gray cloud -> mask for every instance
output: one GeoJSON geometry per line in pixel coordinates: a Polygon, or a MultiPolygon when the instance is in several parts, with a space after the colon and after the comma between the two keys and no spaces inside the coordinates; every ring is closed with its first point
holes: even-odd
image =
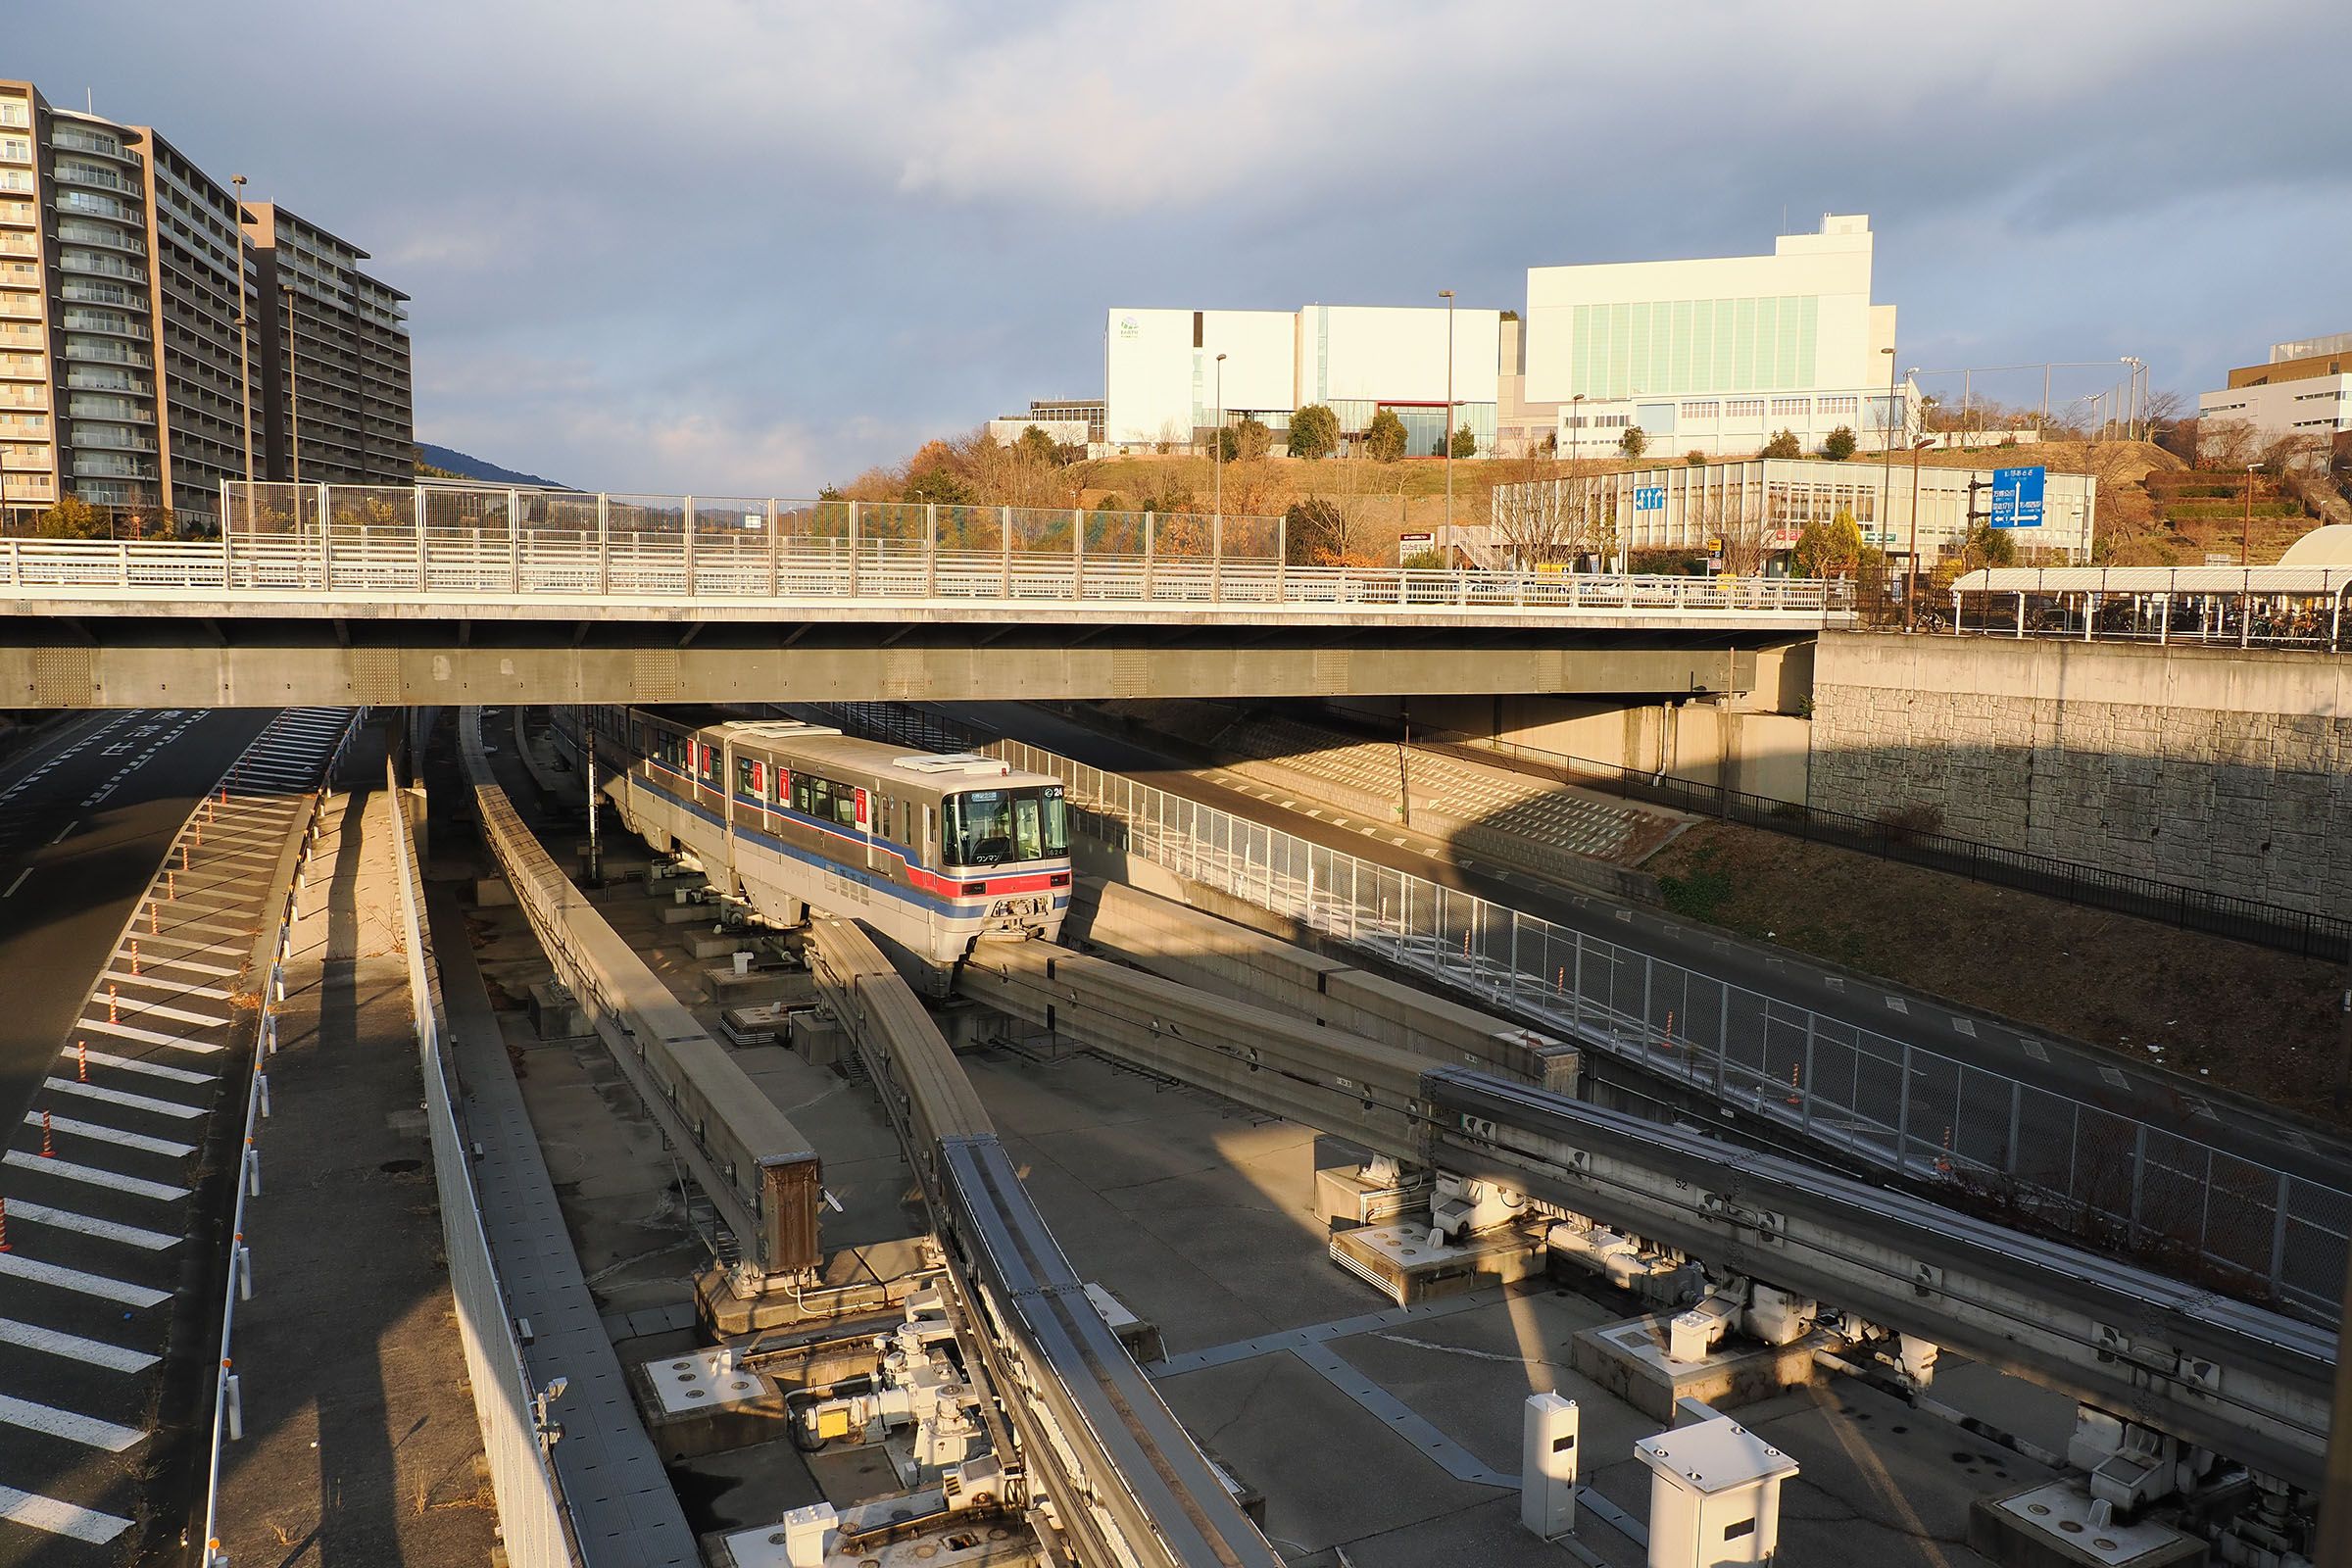
{"type": "Polygon", "coordinates": [[[1737,0],[1636,7],[1205,2],[1177,10],[896,0],[846,8],[726,0],[335,7],[234,0],[205,8],[127,0],[12,17],[8,65],[65,103],[93,87],[100,112],[157,125],[195,157],[372,248],[382,274],[415,295],[419,434],[580,483],[649,489],[805,490],[1037,395],[1099,391],[1102,310],[1113,302],[1290,306],[1315,299],[1408,303],[1450,285],[1477,304],[1518,304],[1529,264],[1750,251],[1826,210],[1870,212],[1881,236],[1878,295],[1901,306],[1905,361],[1933,365],[2146,357],[2164,384],[2192,391],[2277,337],[2346,329],[2352,132],[2333,81],[2352,21],[2299,3],[1988,5],[1914,17],[1845,0],[1794,9],[1737,0]]]}

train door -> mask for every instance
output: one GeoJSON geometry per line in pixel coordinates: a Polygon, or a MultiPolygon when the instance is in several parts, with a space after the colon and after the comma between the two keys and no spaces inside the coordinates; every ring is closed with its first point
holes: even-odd
{"type": "Polygon", "coordinates": [[[741,884],[736,873],[736,775],[733,738],[729,735],[721,743],[717,778],[724,834],[725,868],[724,891],[730,898],[740,892],[741,884]]]}

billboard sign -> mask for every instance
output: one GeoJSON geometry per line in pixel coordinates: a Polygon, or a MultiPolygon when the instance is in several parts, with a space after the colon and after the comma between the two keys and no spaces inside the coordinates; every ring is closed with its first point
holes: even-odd
{"type": "Polygon", "coordinates": [[[1995,470],[1991,494],[1989,524],[1995,528],[2034,528],[2042,525],[2046,468],[2037,466],[2001,467],[1995,470]]]}

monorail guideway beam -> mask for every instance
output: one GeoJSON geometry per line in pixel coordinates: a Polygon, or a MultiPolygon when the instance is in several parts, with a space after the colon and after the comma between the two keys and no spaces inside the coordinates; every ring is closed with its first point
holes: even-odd
{"type": "Polygon", "coordinates": [[[1437,1062],[1329,1030],[1271,1026],[1259,1010],[1102,961],[1050,950],[1015,949],[967,964],[959,992],[1032,1025],[1067,1028],[1108,1054],[1425,1167],[1509,1189],[1572,1216],[1588,1217],[1932,1344],[1946,1345],[2096,1406],[2205,1446],[2298,1487],[2316,1487],[2328,1426],[2334,1337],[2294,1319],[1802,1164],[1595,1107],[1491,1072],[1437,1062]]]}
{"type": "Polygon", "coordinates": [[[821,1172],[813,1148],[573,886],[523,823],[492,774],[481,737],[479,708],[467,708],[461,716],[461,748],[481,832],[557,974],[589,1017],[626,1080],[741,1246],[737,1289],[753,1295],[769,1279],[808,1277],[820,1265],[821,1172]]]}

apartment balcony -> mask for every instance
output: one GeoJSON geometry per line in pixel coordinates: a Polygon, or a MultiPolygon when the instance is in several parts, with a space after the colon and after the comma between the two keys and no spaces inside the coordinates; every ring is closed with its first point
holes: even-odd
{"type": "Polygon", "coordinates": [[[36,236],[20,233],[0,233],[0,257],[36,260],[41,256],[41,246],[36,236]]]}
{"type": "Polygon", "coordinates": [[[146,310],[149,302],[144,292],[120,283],[68,278],[62,285],[60,292],[62,299],[70,303],[80,303],[124,310],[146,310]]]}
{"type": "Polygon", "coordinates": [[[143,341],[148,340],[149,334],[145,321],[125,315],[68,310],[61,324],[68,333],[86,333],[143,341]]]}
{"type": "MultiPolygon", "coordinates": [[[[146,268],[119,260],[114,257],[85,254],[77,250],[67,249],[61,254],[59,266],[64,273],[117,279],[142,288],[150,281],[146,268]]],[[[0,248],[0,255],[6,254],[5,248],[0,248]]]]}
{"type": "Polygon", "coordinates": [[[154,480],[159,477],[158,466],[154,463],[106,453],[86,454],[76,451],[73,461],[73,473],[77,478],[154,480]]]}
{"type": "Polygon", "coordinates": [[[110,452],[154,453],[159,450],[156,438],[128,432],[111,431],[94,431],[75,425],[71,443],[77,452],[110,452]]]}
{"type": "Polygon", "coordinates": [[[138,178],[106,171],[86,169],[60,162],[53,170],[53,177],[61,185],[70,185],[116,192],[135,198],[142,194],[142,186],[138,178]]]}
{"type": "MultiPolygon", "coordinates": [[[[22,356],[0,353],[0,381],[17,382],[31,381],[45,384],[50,376],[45,357],[22,356]]],[[[5,347],[5,339],[0,339],[0,347],[5,347]]]]}
{"type": "Polygon", "coordinates": [[[151,398],[154,390],[151,378],[135,375],[128,371],[76,367],[69,369],[66,383],[69,390],[122,394],[151,398]]]}
{"type": "Polygon", "coordinates": [[[67,414],[74,418],[129,421],[147,421],[153,418],[152,410],[123,398],[77,396],[69,399],[67,414]]]}
{"type": "Polygon", "coordinates": [[[8,447],[0,447],[0,470],[16,472],[51,472],[54,466],[54,454],[46,447],[23,451],[8,447]]]}
{"type": "Polygon", "coordinates": [[[82,190],[63,190],[58,193],[56,204],[60,212],[109,219],[128,223],[140,221],[140,216],[134,209],[113,196],[82,190]]]}
{"type": "Polygon", "coordinates": [[[152,356],[143,350],[101,340],[68,338],[64,355],[66,361],[89,364],[111,364],[151,369],[153,366],[152,356]]]}
{"type": "Polygon", "coordinates": [[[57,124],[52,127],[51,142],[55,148],[107,158],[136,167],[137,156],[118,140],[67,124],[57,124]]]}
{"type": "Polygon", "coordinates": [[[31,503],[50,504],[56,500],[53,482],[47,473],[37,475],[12,475],[4,482],[0,482],[0,501],[16,503],[31,503]]]}
{"type": "Polygon", "coordinates": [[[0,320],[38,321],[42,315],[40,298],[37,294],[0,293],[0,320]]]}
{"type": "Polygon", "coordinates": [[[93,222],[68,220],[59,222],[56,238],[60,246],[91,246],[145,258],[146,248],[143,231],[135,229],[119,229],[93,222]]]}

